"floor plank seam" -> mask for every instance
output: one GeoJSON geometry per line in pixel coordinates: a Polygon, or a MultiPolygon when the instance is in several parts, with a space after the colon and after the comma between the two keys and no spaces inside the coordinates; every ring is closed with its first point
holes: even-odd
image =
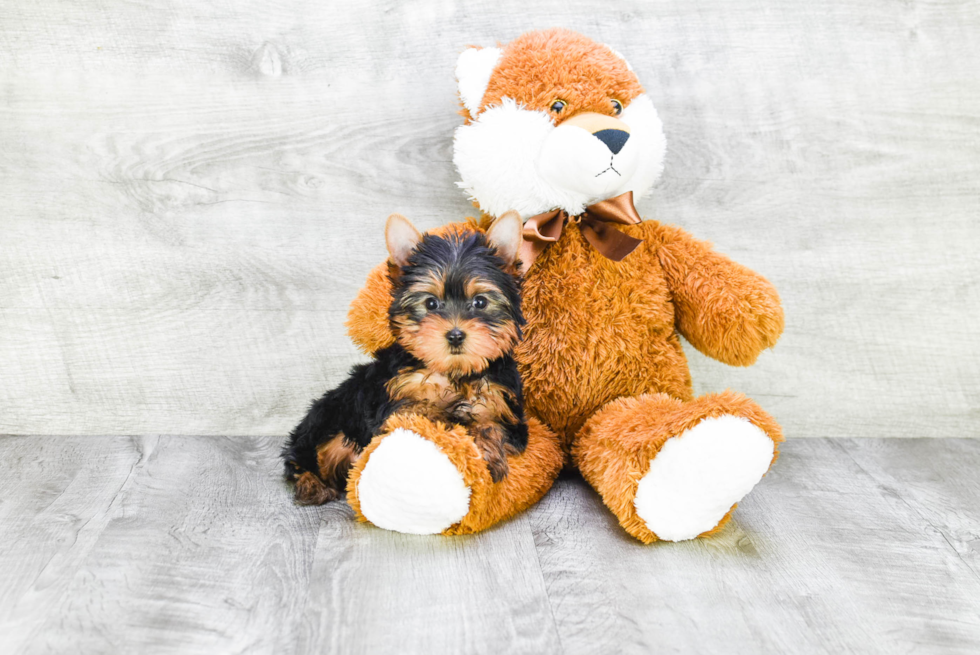
{"type": "MultiPolygon", "coordinates": [[[[954,546],[943,529],[935,525],[932,520],[917,507],[900,494],[895,493],[895,495],[909,511],[920,518],[939,535],[956,556],[972,574],[976,581],[980,585],[980,574],[962,555],[954,546]]],[[[835,448],[846,454],[851,461],[872,480],[877,484],[886,485],[888,481],[881,480],[863,466],[841,442],[841,440],[832,438],[825,438],[825,440],[832,442],[835,448]]],[[[892,482],[898,482],[893,477],[892,482]]]]}
{"type": "Polygon", "coordinates": [[[944,531],[934,526],[931,526],[936,529],[956,555],[973,574],[979,584],[980,582],[980,572],[976,571],[971,564],[971,563],[964,559],[961,553],[957,550],[944,531]]]}
{"type": "MultiPolygon", "coordinates": [[[[564,655],[567,652],[562,641],[562,637],[553,605],[550,591],[544,575],[544,570],[539,551],[535,538],[534,530],[529,519],[526,522],[529,535],[531,538],[535,555],[535,560],[537,564],[537,569],[548,606],[549,613],[551,617],[558,643],[559,652],[564,655]]],[[[545,499],[550,491],[545,494],[545,499]]]]}

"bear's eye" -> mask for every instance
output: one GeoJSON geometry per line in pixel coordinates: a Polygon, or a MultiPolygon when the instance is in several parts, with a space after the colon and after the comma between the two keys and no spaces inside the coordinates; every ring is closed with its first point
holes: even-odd
{"type": "Polygon", "coordinates": [[[550,108],[551,111],[557,114],[559,114],[567,107],[567,103],[564,101],[559,99],[554,101],[550,108]]]}
{"type": "Polygon", "coordinates": [[[439,305],[438,300],[433,297],[428,297],[425,302],[425,308],[429,311],[433,311],[437,309],[439,305]]]}
{"type": "Polygon", "coordinates": [[[481,310],[486,308],[488,304],[488,300],[482,296],[476,296],[473,301],[473,307],[478,310],[481,310]]]}
{"type": "Polygon", "coordinates": [[[613,110],[614,115],[618,116],[622,114],[623,110],[623,105],[619,100],[615,99],[611,99],[611,103],[613,110]]]}

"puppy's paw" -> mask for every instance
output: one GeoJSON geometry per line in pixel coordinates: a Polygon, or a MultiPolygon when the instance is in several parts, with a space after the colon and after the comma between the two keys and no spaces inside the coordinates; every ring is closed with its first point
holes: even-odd
{"type": "Polygon", "coordinates": [[[506,457],[499,453],[484,452],[484,456],[491,478],[494,483],[498,483],[506,477],[509,471],[509,466],[506,457]]]}
{"type": "Polygon", "coordinates": [[[296,479],[294,497],[296,503],[300,505],[321,505],[336,499],[341,493],[337,490],[327,486],[317,477],[313,473],[307,472],[302,472],[296,479]]]}

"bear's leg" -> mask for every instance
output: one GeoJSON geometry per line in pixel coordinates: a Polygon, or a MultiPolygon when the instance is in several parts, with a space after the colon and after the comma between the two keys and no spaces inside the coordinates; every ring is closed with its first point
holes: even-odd
{"type": "Polygon", "coordinates": [[[664,394],[649,394],[610,402],[589,419],[578,434],[572,449],[576,465],[630,534],[645,543],[661,540],[680,541],[710,534],[726,523],[737,503],[756,485],[778,456],[777,444],[784,440],[779,425],[755,403],[743,395],[729,392],[710,394],[685,402],[664,394]]]}
{"type": "Polygon", "coordinates": [[[535,419],[528,419],[529,436],[527,448],[522,454],[508,457],[509,473],[499,482],[494,484],[481,452],[463,427],[440,425],[418,415],[395,415],[386,422],[384,434],[374,438],[354,465],[347,483],[348,500],[358,519],[386,529],[413,534],[463,534],[481,531],[527,508],[541,498],[551,486],[563,464],[563,455],[557,437],[535,419]]]}

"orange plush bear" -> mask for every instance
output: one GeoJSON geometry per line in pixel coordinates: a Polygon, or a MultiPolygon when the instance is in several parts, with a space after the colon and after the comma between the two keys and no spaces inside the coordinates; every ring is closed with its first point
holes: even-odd
{"type": "MultiPolygon", "coordinates": [[[[529,32],[502,48],[471,48],[461,54],[456,70],[465,123],[456,131],[454,157],[463,188],[483,212],[482,218],[449,229],[484,229],[490,219],[514,208],[525,221],[523,246],[525,337],[517,351],[530,423],[529,445],[523,454],[511,457],[508,476],[493,484],[475,444],[462,428],[434,424],[421,417],[398,418],[363,452],[348,480],[348,498],[360,518],[385,528],[407,532],[455,534],[479,531],[532,505],[548,490],[563,465],[575,466],[631,535],[644,542],[689,539],[715,532],[776,459],[781,427],[752,400],[734,391],[695,397],[679,334],[704,354],[731,365],[748,366],[782,334],[783,315],[777,292],[764,278],[718,253],[677,227],[639,219],[631,201],[647,193],[662,171],[665,143],[658,114],[626,60],[614,49],[567,30],[529,32]]],[[[372,352],[393,342],[387,324],[388,284],[384,263],[374,271],[349,312],[349,333],[364,350],[372,352]]]]}

